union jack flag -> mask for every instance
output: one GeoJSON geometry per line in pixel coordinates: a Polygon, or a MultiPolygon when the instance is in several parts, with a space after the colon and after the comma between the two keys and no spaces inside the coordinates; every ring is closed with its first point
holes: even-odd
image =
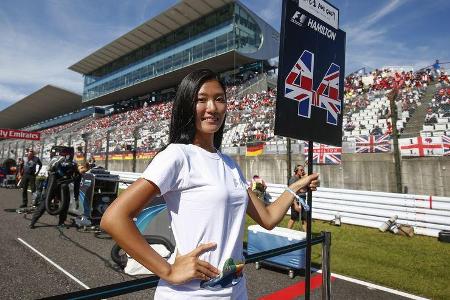
{"type": "Polygon", "coordinates": [[[355,137],[356,147],[356,153],[372,153],[391,152],[390,135],[386,134],[384,135],[376,135],[378,136],[370,135],[363,135],[355,137]]]}
{"type": "MultiPolygon", "coordinates": [[[[334,165],[341,164],[342,147],[332,146],[313,142],[313,164],[336,164],[334,165]]],[[[305,157],[307,162],[308,158],[308,144],[309,143],[305,142],[304,153],[305,157]]]]}
{"type": "Polygon", "coordinates": [[[326,122],[333,125],[337,125],[338,116],[341,112],[341,102],[339,98],[339,89],[340,67],[332,62],[316,91],[313,90],[314,72],[314,54],[305,49],[299,58],[292,68],[285,80],[285,97],[293,100],[298,101],[298,116],[310,118],[311,114],[311,106],[327,110],[327,118],[326,122]]]}
{"type": "Polygon", "coordinates": [[[443,155],[446,156],[450,156],[450,136],[444,136],[446,135],[442,136],[443,155]]]}

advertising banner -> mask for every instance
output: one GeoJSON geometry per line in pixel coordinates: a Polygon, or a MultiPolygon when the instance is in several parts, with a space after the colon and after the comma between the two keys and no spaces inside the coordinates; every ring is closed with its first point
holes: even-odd
{"type": "Polygon", "coordinates": [[[278,75],[278,91],[276,105],[275,134],[307,141],[313,141],[329,145],[342,146],[342,126],[344,83],[345,51],[345,32],[338,29],[339,17],[339,10],[323,0],[283,0],[279,66],[278,75]]]}
{"type": "Polygon", "coordinates": [[[13,139],[34,140],[40,140],[40,132],[31,132],[18,130],[12,129],[6,129],[0,128],[0,139],[13,139]]]}

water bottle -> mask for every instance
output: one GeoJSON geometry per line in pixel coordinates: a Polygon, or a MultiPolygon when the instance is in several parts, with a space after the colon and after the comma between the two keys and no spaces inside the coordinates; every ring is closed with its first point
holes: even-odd
{"type": "Polygon", "coordinates": [[[397,234],[399,230],[399,225],[397,223],[393,223],[389,228],[389,231],[394,232],[392,233],[397,234]]]}
{"type": "Polygon", "coordinates": [[[395,215],[394,216],[382,223],[380,227],[379,228],[380,231],[383,232],[387,231],[391,226],[393,224],[394,224],[398,217],[399,216],[395,215]]]}

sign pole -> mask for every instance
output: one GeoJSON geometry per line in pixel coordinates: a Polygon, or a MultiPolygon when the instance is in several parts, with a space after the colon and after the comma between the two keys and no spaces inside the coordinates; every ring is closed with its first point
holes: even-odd
{"type": "MultiPolygon", "coordinates": [[[[310,287],[311,265],[311,246],[312,212],[312,191],[308,189],[307,196],[307,203],[310,209],[307,213],[307,231],[306,236],[307,246],[306,251],[305,274],[305,300],[310,300],[310,287]]],[[[313,172],[313,141],[309,139],[308,146],[308,175],[311,175],[313,172]]]]}

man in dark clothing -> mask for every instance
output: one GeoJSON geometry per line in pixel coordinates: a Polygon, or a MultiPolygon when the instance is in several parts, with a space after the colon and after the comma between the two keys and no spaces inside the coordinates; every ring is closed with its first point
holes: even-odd
{"type": "MultiPolygon", "coordinates": [[[[302,228],[306,233],[306,212],[300,205],[297,199],[296,198],[291,206],[291,213],[287,228],[292,229],[295,222],[295,221],[299,221],[300,217],[300,212],[301,214],[301,218],[302,228]]],[[[290,185],[301,178],[305,176],[306,174],[302,165],[297,165],[294,170],[294,175],[289,179],[288,184],[289,185],[290,185]]],[[[306,200],[306,194],[304,193],[298,193],[299,196],[304,200],[306,200]]]]}
{"type": "Polygon", "coordinates": [[[42,167],[41,161],[38,157],[34,155],[34,151],[30,150],[27,157],[28,159],[24,164],[23,171],[23,175],[21,183],[23,191],[22,192],[22,204],[19,208],[23,208],[27,207],[28,201],[27,192],[29,184],[33,194],[36,190],[35,182],[36,176],[40,171],[42,167]],[[36,166],[39,166],[37,172],[36,170],[36,166]]]}

